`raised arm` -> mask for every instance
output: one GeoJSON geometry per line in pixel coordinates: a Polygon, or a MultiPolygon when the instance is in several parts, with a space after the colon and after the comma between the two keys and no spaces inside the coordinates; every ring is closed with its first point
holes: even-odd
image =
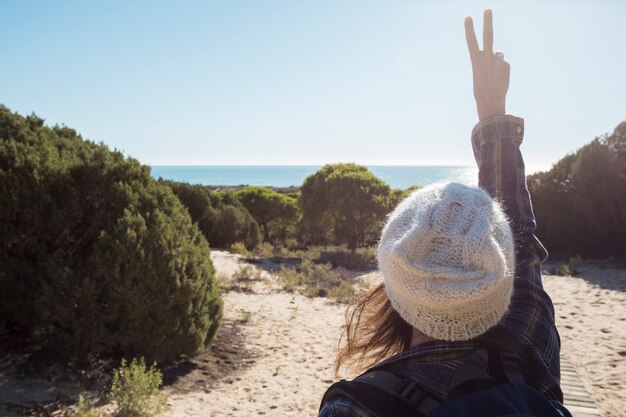
{"type": "MultiPolygon", "coordinates": [[[[474,154],[479,170],[479,186],[487,191],[490,195],[501,203],[509,219],[518,247],[525,244],[534,247],[542,259],[548,255],[534,235],[536,224],[526,183],[525,168],[520,148],[524,133],[524,119],[505,114],[506,95],[509,87],[510,64],[504,60],[504,54],[500,52],[493,53],[493,34],[492,11],[488,8],[484,14],[483,50],[479,50],[471,17],[467,17],[465,21],[466,38],[472,64],[474,93],[479,118],[479,122],[472,132],[472,143],[474,154]]],[[[540,276],[537,284],[541,285],[540,276]]]]}
{"type": "Polygon", "coordinates": [[[524,126],[523,119],[505,115],[506,96],[509,87],[510,65],[505,61],[502,51],[493,52],[493,24],[492,11],[488,8],[484,13],[483,38],[483,50],[479,49],[471,17],[465,18],[465,29],[473,75],[473,89],[480,123],[472,131],[472,146],[479,169],[479,186],[500,202],[509,218],[517,241],[532,239],[536,226],[529,195],[526,185],[524,164],[519,147],[522,142],[524,126]]]}
{"type": "Polygon", "coordinates": [[[545,362],[551,366],[550,371],[558,377],[560,340],[554,322],[554,311],[552,301],[543,289],[540,264],[547,256],[547,252],[535,236],[536,223],[526,182],[524,162],[520,150],[524,132],[524,119],[505,114],[505,104],[509,83],[510,66],[504,59],[502,52],[493,53],[493,30],[491,10],[486,10],[484,15],[483,50],[479,50],[471,17],[465,20],[466,37],[472,65],[475,98],[480,121],[472,131],[472,145],[479,172],[479,186],[484,189],[495,199],[499,201],[508,217],[514,234],[516,251],[516,264],[514,290],[509,311],[505,317],[503,324],[539,350],[545,362]]]}

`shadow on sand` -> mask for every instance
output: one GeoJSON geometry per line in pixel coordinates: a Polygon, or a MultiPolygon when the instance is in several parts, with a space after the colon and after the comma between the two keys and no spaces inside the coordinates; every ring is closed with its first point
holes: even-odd
{"type": "MultiPolygon", "coordinates": [[[[60,415],[77,402],[79,395],[86,395],[100,405],[106,403],[106,394],[110,388],[113,370],[118,361],[112,360],[95,360],[88,366],[80,369],[45,353],[24,334],[13,331],[1,331],[0,339],[0,416],[43,416],[60,415]]],[[[193,358],[185,358],[159,366],[163,374],[163,384],[174,393],[188,392],[202,390],[207,391],[220,382],[234,383],[239,373],[254,363],[258,355],[246,348],[246,341],[241,329],[242,321],[225,319],[216,338],[206,351],[193,358]]]]}
{"type": "Polygon", "coordinates": [[[172,393],[182,393],[196,391],[209,391],[217,384],[223,381],[227,383],[234,383],[240,373],[256,362],[257,354],[247,348],[245,337],[240,328],[242,320],[234,320],[224,319],[216,339],[206,351],[193,358],[186,358],[169,364],[162,367],[164,386],[170,388],[172,393]]]}
{"type": "MultiPolygon", "coordinates": [[[[617,291],[626,292],[626,262],[611,259],[604,261],[592,261],[586,262],[578,267],[576,273],[571,277],[584,280],[603,289],[617,291]]],[[[542,265],[544,275],[554,275],[554,271],[563,263],[551,262],[547,262],[542,265]]]]}

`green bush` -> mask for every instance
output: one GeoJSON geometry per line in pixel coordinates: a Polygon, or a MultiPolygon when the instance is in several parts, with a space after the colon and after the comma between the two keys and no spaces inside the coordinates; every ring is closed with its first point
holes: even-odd
{"type": "Polygon", "coordinates": [[[266,242],[274,243],[279,240],[283,242],[288,238],[293,236],[295,232],[295,226],[299,216],[299,211],[296,199],[288,195],[279,193],[269,188],[263,187],[253,187],[249,186],[234,194],[248,210],[259,225],[263,231],[263,237],[266,242]]]}
{"type": "Polygon", "coordinates": [[[333,269],[332,265],[328,264],[321,264],[315,263],[309,260],[304,260],[301,264],[300,268],[307,278],[307,285],[311,287],[315,287],[328,289],[339,284],[345,280],[344,271],[341,269],[333,269]]]}
{"type": "Polygon", "coordinates": [[[236,254],[237,254],[241,255],[245,257],[249,257],[250,253],[243,242],[234,242],[230,247],[230,251],[236,254]]]}
{"type": "Polygon", "coordinates": [[[340,303],[344,303],[348,304],[353,300],[356,294],[354,287],[350,284],[344,281],[337,285],[330,288],[327,293],[327,297],[335,301],[340,303]]]}
{"type": "Polygon", "coordinates": [[[307,259],[303,260],[299,269],[281,266],[281,270],[274,274],[274,280],[280,287],[289,292],[298,292],[308,297],[328,297],[340,302],[346,302],[354,296],[355,292],[348,280],[345,271],[341,268],[334,268],[329,264],[317,264],[307,259]]]}
{"type": "Polygon", "coordinates": [[[83,396],[81,395],[75,409],[69,413],[69,417],[97,417],[97,413],[91,408],[83,396]]]}
{"type": "Polygon", "coordinates": [[[573,275],[573,271],[571,265],[567,263],[563,264],[557,269],[557,274],[561,276],[569,276],[573,275]]]}
{"type": "Polygon", "coordinates": [[[268,242],[264,242],[260,244],[251,252],[251,253],[253,257],[258,258],[268,258],[274,256],[274,247],[268,242]]]}
{"type": "Polygon", "coordinates": [[[533,208],[537,218],[537,235],[554,257],[565,259],[579,252],[585,258],[599,258],[613,256],[623,257],[626,252],[626,121],[617,126],[612,134],[597,138],[574,153],[566,156],[555,164],[549,171],[537,173],[528,177],[528,185],[533,201],[533,208]]]}
{"type": "Polygon", "coordinates": [[[116,402],[117,408],[113,415],[115,417],[154,417],[166,411],[167,407],[167,396],[157,392],[162,383],[162,375],[154,363],[150,368],[146,368],[144,359],[140,358],[139,362],[134,358],[128,365],[125,359],[122,359],[120,366],[114,373],[110,396],[112,400],[116,402]]]}
{"type": "Polygon", "coordinates": [[[226,248],[238,242],[242,242],[248,251],[254,249],[260,241],[260,235],[259,226],[248,211],[232,194],[223,192],[214,192],[201,185],[194,185],[170,181],[160,180],[160,182],[168,185],[187,208],[193,221],[197,223],[201,231],[212,246],[226,248]]]}
{"type": "Polygon", "coordinates": [[[306,275],[298,271],[294,268],[292,268],[281,266],[281,269],[273,275],[275,280],[279,286],[288,292],[294,292],[302,286],[306,284],[307,280],[306,275]]]}
{"type": "Polygon", "coordinates": [[[579,269],[583,262],[583,260],[579,253],[577,256],[569,258],[568,262],[561,264],[558,268],[554,268],[552,272],[557,275],[564,276],[573,276],[581,272],[579,269]]]}
{"type": "Polygon", "coordinates": [[[32,116],[24,118],[0,106],[0,307],[0,313],[10,321],[27,328],[38,342],[65,357],[85,358],[89,354],[140,354],[160,360],[183,354],[192,354],[206,347],[216,332],[222,313],[222,301],[215,281],[208,244],[170,188],[153,180],[148,168],[118,152],[111,152],[104,146],[85,141],[71,129],[45,127],[41,119],[32,116]]]}
{"type": "Polygon", "coordinates": [[[353,251],[359,246],[370,244],[376,241],[382,228],[382,223],[392,204],[392,191],[388,185],[370,172],[366,167],[353,164],[328,164],[306,179],[300,190],[299,204],[302,211],[302,218],[300,224],[300,236],[303,236],[306,244],[347,244],[349,250],[353,251]]]}

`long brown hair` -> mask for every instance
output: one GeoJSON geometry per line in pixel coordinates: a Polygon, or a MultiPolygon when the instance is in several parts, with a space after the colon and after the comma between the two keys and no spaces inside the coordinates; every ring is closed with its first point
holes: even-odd
{"type": "Polygon", "coordinates": [[[335,372],[337,375],[342,365],[361,370],[368,368],[380,362],[397,353],[404,351],[410,347],[412,336],[412,326],[403,320],[397,312],[393,309],[384,288],[382,283],[374,288],[365,292],[358,296],[346,312],[345,318],[346,322],[339,342],[339,348],[335,363],[335,372]]]}

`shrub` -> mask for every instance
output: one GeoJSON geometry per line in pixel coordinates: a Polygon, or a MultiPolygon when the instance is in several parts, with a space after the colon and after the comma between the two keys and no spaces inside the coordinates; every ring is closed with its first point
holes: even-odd
{"type": "Polygon", "coordinates": [[[274,247],[268,242],[264,242],[258,245],[257,245],[255,249],[251,252],[252,256],[256,258],[265,258],[272,257],[274,254],[274,247]]]}
{"type": "Polygon", "coordinates": [[[157,394],[162,382],[162,374],[156,367],[156,363],[149,368],[146,368],[144,359],[140,358],[138,362],[135,358],[128,365],[125,359],[122,359],[120,366],[114,373],[110,396],[117,404],[117,409],[114,414],[114,417],[152,417],[163,413],[167,408],[167,396],[162,394],[157,394]]]}
{"type": "Polygon", "coordinates": [[[612,134],[597,138],[574,153],[566,156],[555,164],[549,171],[537,173],[528,177],[528,185],[537,219],[537,235],[552,254],[563,259],[578,253],[585,257],[623,256],[626,251],[626,121],[617,126],[612,134]]]}
{"type": "Polygon", "coordinates": [[[307,237],[308,243],[327,243],[331,240],[341,244],[345,243],[351,251],[376,239],[381,229],[384,217],[390,208],[391,194],[390,186],[372,174],[366,167],[353,164],[328,164],[306,179],[300,191],[299,204],[302,211],[301,234],[307,237]]]}
{"type": "Polygon", "coordinates": [[[104,146],[85,141],[71,129],[46,127],[41,119],[11,114],[6,108],[0,107],[0,303],[0,313],[29,330],[37,341],[64,357],[86,358],[87,354],[141,354],[154,359],[172,358],[182,353],[192,354],[206,347],[216,332],[222,313],[222,306],[206,241],[170,188],[156,182],[150,175],[149,168],[104,146]]]}
{"type": "Polygon", "coordinates": [[[292,292],[296,291],[299,287],[303,286],[307,281],[306,275],[298,271],[294,268],[290,268],[282,266],[280,270],[274,274],[274,278],[279,286],[288,292],[292,292]]]}
{"type": "Polygon", "coordinates": [[[345,278],[342,270],[338,269],[333,269],[331,264],[318,264],[308,260],[304,260],[301,265],[301,269],[307,279],[306,282],[308,286],[313,287],[323,288],[327,289],[340,284],[345,278]]]}
{"type": "Polygon", "coordinates": [[[275,257],[281,257],[283,258],[290,257],[294,254],[289,249],[283,246],[275,246],[273,249],[272,255],[275,257]]]}
{"type": "Polygon", "coordinates": [[[250,265],[246,265],[244,266],[240,266],[238,270],[233,274],[233,280],[238,281],[256,281],[261,280],[261,271],[257,267],[250,265]]]}
{"type": "Polygon", "coordinates": [[[570,265],[566,263],[560,266],[557,271],[557,274],[561,276],[571,276],[573,273],[573,271],[570,265]]]}
{"type": "Polygon", "coordinates": [[[262,279],[261,270],[254,266],[250,265],[246,265],[244,266],[240,266],[238,270],[232,275],[231,285],[227,287],[228,290],[232,290],[244,292],[252,292],[252,286],[255,281],[261,281],[262,279]]]}
{"type": "Polygon", "coordinates": [[[232,252],[243,256],[246,257],[250,256],[250,254],[248,250],[243,242],[234,242],[230,247],[230,251],[232,252]]]}
{"type": "Polygon", "coordinates": [[[284,247],[290,250],[296,250],[299,246],[299,242],[294,238],[287,238],[284,243],[284,247]]]}
{"type": "Polygon", "coordinates": [[[574,257],[570,257],[569,259],[569,263],[571,267],[573,275],[574,274],[580,273],[579,269],[580,267],[583,263],[583,258],[579,255],[581,254],[578,254],[574,257]]]}
{"type": "Polygon", "coordinates": [[[278,240],[284,241],[288,236],[292,236],[295,230],[295,225],[299,216],[299,211],[296,199],[285,194],[279,193],[269,188],[263,187],[253,187],[249,186],[238,192],[235,195],[249,211],[263,231],[264,241],[272,243],[278,240]]]}
{"type": "Polygon", "coordinates": [[[343,281],[338,285],[334,286],[329,289],[327,293],[327,297],[337,302],[342,303],[349,303],[355,298],[356,292],[353,286],[347,282],[343,281]]]}
{"type": "Polygon", "coordinates": [[[83,396],[79,396],[79,401],[75,409],[71,412],[69,414],[70,417],[97,417],[97,413],[91,408],[83,396]]]}
{"type": "Polygon", "coordinates": [[[303,260],[299,270],[292,268],[281,267],[281,270],[274,274],[274,278],[278,285],[285,290],[289,292],[293,292],[297,291],[308,297],[324,297],[328,296],[343,302],[353,295],[354,291],[347,278],[344,270],[340,268],[335,269],[329,264],[316,264],[309,260],[303,260]]]}
{"type": "Polygon", "coordinates": [[[230,278],[225,274],[221,273],[216,275],[215,280],[216,284],[220,289],[221,290],[227,287],[230,280],[230,278]]]}
{"type": "Polygon", "coordinates": [[[367,248],[360,248],[353,252],[344,249],[340,249],[329,251],[322,251],[315,261],[321,263],[329,263],[334,267],[343,267],[347,269],[363,269],[370,268],[376,265],[376,258],[375,249],[371,247],[367,248]]]}
{"type": "Polygon", "coordinates": [[[564,276],[572,276],[580,273],[579,267],[582,265],[583,261],[582,257],[578,254],[574,257],[570,257],[568,262],[562,264],[557,268],[552,271],[557,275],[564,276]]]}
{"type": "Polygon", "coordinates": [[[242,242],[247,250],[252,250],[260,241],[259,225],[244,206],[234,197],[230,193],[210,191],[206,186],[197,185],[161,180],[161,182],[168,185],[187,208],[192,219],[196,223],[211,245],[217,247],[229,247],[237,242],[242,242]]]}

